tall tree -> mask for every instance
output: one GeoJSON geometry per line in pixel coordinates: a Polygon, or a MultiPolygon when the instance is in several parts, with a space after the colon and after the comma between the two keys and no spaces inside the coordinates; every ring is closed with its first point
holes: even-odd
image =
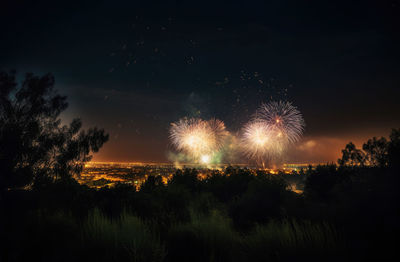
{"type": "Polygon", "coordinates": [[[398,129],[392,129],[390,136],[390,139],[388,147],[388,163],[390,166],[400,168],[400,128],[398,129]]]}
{"type": "Polygon", "coordinates": [[[25,79],[20,86],[17,85],[15,71],[10,72],[0,72],[0,190],[9,188],[26,186],[39,181],[43,178],[64,179],[79,175],[85,162],[91,159],[90,152],[97,152],[108,139],[108,135],[103,129],[91,128],[87,131],[81,130],[82,124],[81,119],[75,119],[68,125],[62,125],[60,115],[68,106],[65,96],[59,95],[54,88],[54,77],[50,74],[39,77],[30,73],[26,75],[25,79]]]}
{"type": "Polygon", "coordinates": [[[368,140],[367,142],[363,144],[363,149],[366,153],[366,161],[367,159],[369,165],[382,167],[387,165],[388,159],[388,142],[386,138],[382,137],[378,139],[376,137],[372,137],[374,138],[368,140]]]}
{"type": "Polygon", "coordinates": [[[351,142],[346,145],[345,149],[342,150],[342,158],[338,160],[338,164],[341,166],[364,166],[365,164],[365,153],[361,150],[356,148],[356,146],[351,142]]]}

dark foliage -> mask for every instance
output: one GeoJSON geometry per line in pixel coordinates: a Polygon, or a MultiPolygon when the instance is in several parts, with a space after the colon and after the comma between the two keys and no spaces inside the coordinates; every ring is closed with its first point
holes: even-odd
{"type": "Polygon", "coordinates": [[[265,223],[272,218],[280,218],[282,214],[282,205],[285,193],[289,193],[286,189],[286,184],[282,179],[275,176],[262,174],[257,176],[257,177],[248,183],[248,187],[245,193],[236,201],[230,206],[230,214],[236,227],[242,230],[249,229],[256,223],[265,223]]]}
{"type": "Polygon", "coordinates": [[[72,176],[77,175],[82,171],[83,163],[91,159],[90,152],[97,152],[109,138],[102,129],[92,128],[87,131],[81,130],[82,123],[79,119],[75,119],[68,125],[62,125],[59,116],[67,107],[66,97],[57,94],[54,88],[54,78],[50,73],[40,78],[28,73],[21,85],[17,87],[15,72],[0,72],[0,185],[0,190],[25,186],[34,184],[39,186],[55,179],[68,179],[72,176]]]}
{"type": "Polygon", "coordinates": [[[399,153],[400,149],[400,129],[393,129],[389,137],[391,139],[388,141],[383,137],[379,138],[373,137],[363,144],[363,150],[357,149],[355,145],[351,142],[347,144],[344,150],[342,150],[342,158],[337,160],[340,166],[364,166],[364,165],[381,167],[390,166],[399,166],[400,157],[399,153]]]}
{"type": "MultiPolygon", "coordinates": [[[[297,194],[289,191],[283,175],[272,175],[267,173],[251,174],[246,170],[228,168],[222,175],[215,174],[204,180],[194,179],[190,171],[176,174],[179,179],[166,185],[162,184],[158,177],[149,177],[143,188],[138,192],[130,185],[118,184],[113,188],[92,189],[78,184],[72,180],[59,180],[34,190],[18,190],[8,191],[1,203],[3,217],[2,230],[5,235],[14,239],[6,245],[7,251],[2,254],[8,259],[15,255],[16,245],[24,247],[16,257],[16,261],[28,257],[30,252],[42,260],[51,255],[43,249],[43,254],[36,253],[43,248],[27,243],[36,239],[29,233],[21,233],[28,227],[33,228],[36,235],[41,235],[41,241],[52,243],[57,240],[62,246],[49,245],[60,252],[69,245],[71,241],[80,241],[80,227],[89,221],[93,210],[100,210],[111,222],[107,222],[107,228],[112,225],[124,227],[126,212],[139,218],[166,244],[166,261],[181,261],[194,256],[193,261],[207,261],[218,256],[220,261],[243,261],[250,256],[250,249],[252,259],[263,258],[277,262],[283,257],[328,260],[338,256],[343,260],[363,260],[383,253],[386,255],[395,250],[390,239],[399,233],[398,218],[398,206],[399,194],[397,188],[399,177],[392,167],[344,167],[338,168],[333,165],[328,165],[307,170],[302,176],[306,177],[304,194],[297,194]],[[225,184],[220,180],[224,180],[233,187],[221,187],[229,193],[222,194],[215,189],[225,184]],[[70,214],[73,219],[52,218],[61,212],[70,214]],[[297,224],[287,223],[285,219],[294,219],[311,222],[297,224]],[[303,241],[317,241],[319,247],[308,247],[303,241]],[[318,243],[321,236],[327,237],[335,243],[318,243]],[[328,228],[318,226],[325,223],[334,226],[336,234],[328,228]],[[300,241],[293,248],[284,241],[300,241]],[[235,255],[228,255],[232,248],[237,249],[235,255]],[[336,240],[337,234],[344,237],[341,241],[336,240]],[[13,236],[17,231],[24,239],[13,236]],[[316,225],[303,232],[301,228],[316,225]],[[270,245],[261,247],[266,240],[270,245]],[[215,212],[223,214],[219,219],[215,212]],[[230,220],[233,224],[234,228],[229,228],[230,220]],[[237,180],[243,183],[239,188],[237,180]],[[242,236],[246,236],[246,240],[240,240],[242,236]],[[367,249],[370,244],[375,249],[367,249]],[[39,211],[41,219],[37,217],[39,211]]],[[[127,260],[132,258],[132,254],[123,249],[112,249],[119,254],[119,259],[127,260]]],[[[108,242],[93,243],[88,241],[87,245],[103,246],[105,249],[108,242]]],[[[82,250],[77,256],[82,259],[89,256],[82,250]]]]}
{"type": "Polygon", "coordinates": [[[207,178],[204,182],[205,190],[210,192],[216,196],[216,198],[223,202],[228,202],[239,197],[246,192],[249,182],[253,180],[254,176],[250,170],[242,169],[236,169],[232,167],[228,167],[223,174],[217,173],[207,178]]]}

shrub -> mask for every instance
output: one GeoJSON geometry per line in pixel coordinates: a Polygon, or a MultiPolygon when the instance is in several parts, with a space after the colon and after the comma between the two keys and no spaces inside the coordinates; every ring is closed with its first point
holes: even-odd
{"type": "Polygon", "coordinates": [[[247,190],[242,197],[232,204],[229,212],[233,220],[236,227],[240,229],[248,229],[255,223],[265,223],[271,218],[277,218],[281,216],[282,205],[284,196],[286,192],[286,185],[283,180],[272,175],[258,175],[255,179],[250,182],[247,190]]]}
{"type": "Polygon", "coordinates": [[[219,212],[214,210],[207,216],[192,213],[192,218],[190,222],[185,224],[179,224],[172,227],[169,233],[167,241],[168,252],[167,261],[239,261],[242,254],[240,252],[240,236],[232,229],[230,220],[219,212]]]}

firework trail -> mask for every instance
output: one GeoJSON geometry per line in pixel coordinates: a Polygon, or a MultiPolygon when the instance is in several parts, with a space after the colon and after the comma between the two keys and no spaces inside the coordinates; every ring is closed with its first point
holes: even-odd
{"type": "Polygon", "coordinates": [[[211,156],[221,149],[227,134],[224,123],[217,119],[205,120],[194,118],[189,119],[184,118],[176,122],[171,124],[170,131],[170,138],[176,149],[187,154],[196,161],[207,163],[211,161],[211,156]]]}
{"type": "Polygon", "coordinates": [[[303,133],[305,125],[302,115],[290,102],[278,101],[280,102],[271,102],[267,104],[262,104],[251,121],[244,126],[241,140],[242,148],[247,157],[260,161],[275,159],[281,156],[288,146],[298,141],[303,133]]]}

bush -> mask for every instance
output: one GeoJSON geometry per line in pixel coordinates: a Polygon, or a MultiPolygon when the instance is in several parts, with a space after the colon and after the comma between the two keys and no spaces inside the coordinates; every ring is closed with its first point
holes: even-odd
{"type": "Polygon", "coordinates": [[[249,183],[247,191],[244,193],[242,197],[232,204],[229,210],[235,226],[240,229],[245,230],[249,229],[255,223],[266,223],[271,218],[279,218],[282,214],[282,205],[284,196],[286,192],[286,185],[283,180],[272,175],[259,175],[249,183]]]}
{"type": "Polygon", "coordinates": [[[216,198],[225,203],[231,201],[236,198],[239,198],[242,194],[246,192],[249,182],[253,180],[255,177],[249,170],[237,169],[230,167],[228,167],[223,174],[216,173],[204,180],[204,184],[205,190],[212,193],[216,198]]]}
{"type": "Polygon", "coordinates": [[[192,213],[192,218],[190,222],[185,224],[180,224],[173,226],[169,232],[167,243],[166,241],[168,250],[167,261],[240,261],[241,256],[240,249],[240,236],[232,229],[230,219],[222,215],[218,211],[214,210],[207,216],[192,213]]]}

